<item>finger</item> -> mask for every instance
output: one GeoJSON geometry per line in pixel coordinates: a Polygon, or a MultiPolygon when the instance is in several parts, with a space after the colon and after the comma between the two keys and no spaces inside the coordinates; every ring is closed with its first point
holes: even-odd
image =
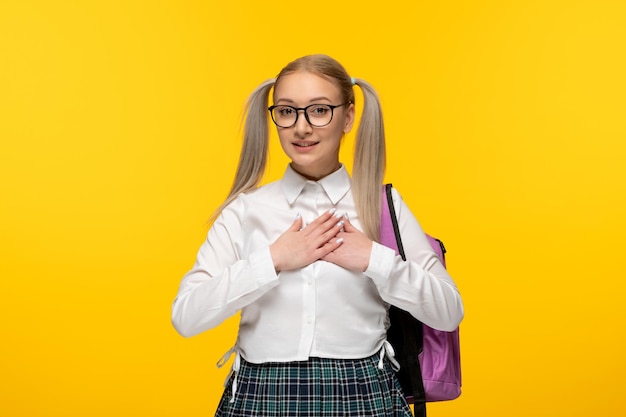
{"type": "Polygon", "coordinates": [[[297,232],[297,231],[301,230],[303,225],[303,221],[302,216],[298,213],[295,220],[289,228],[289,231],[297,232]]]}
{"type": "Polygon", "coordinates": [[[319,249],[319,254],[318,252],[319,259],[321,259],[327,256],[337,249],[343,244],[344,240],[341,238],[333,238],[325,244],[320,248],[319,249]]]}
{"type": "Polygon", "coordinates": [[[347,216],[345,216],[342,218],[344,230],[349,233],[356,232],[359,230],[357,229],[352,225],[347,216]]]}
{"type": "Polygon", "coordinates": [[[323,213],[315,219],[316,220],[312,223],[323,223],[333,216],[335,214],[336,210],[335,208],[328,210],[323,213]]]}
{"type": "Polygon", "coordinates": [[[312,222],[306,225],[307,233],[310,236],[315,237],[319,237],[323,235],[333,228],[339,221],[339,218],[335,214],[335,208],[325,212],[317,218],[312,222]]]}
{"type": "Polygon", "coordinates": [[[345,218],[345,215],[341,214],[335,212],[332,216],[327,219],[323,224],[322,229],[329,230],[337,226],[337,227],[341,227],[343,226],[343,222],[345,218]]]}
{"type": "Polygon", "coordinates": [[[315,241],[321,246],[328,242],[332,240],[330,239],[336,238],[339,233],[343,232],[344,222],[342,221],[338,221],[336,219],[324,226],[330,226],[330,228],[320,235],[315,241]]]}

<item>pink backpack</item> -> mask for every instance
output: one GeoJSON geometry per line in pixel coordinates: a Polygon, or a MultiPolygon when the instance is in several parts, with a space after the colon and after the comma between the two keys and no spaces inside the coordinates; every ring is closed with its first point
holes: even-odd
{"type": "MultiPolygon", "coordinates": [[[[391,306],[389,312],[391,324],[387,334],[388,340],[394,348],[397,359],[401,367],[398,376],[408,402],[417,405],[426,402],[450,400],[457,398],[461,392],[461,378],[459,336],[459,329],[449,332],[435,330],[421,323],[404,310],[391,306]]],[[[387,183],[384,188],[383,205],[380,234],[380,243],[395,250],[406,260],[395,214],[391,193],[392,185],[387,183]]],[[[445,267],[445,248],[440,240],[427,235],[429,242],[445,267]]]]}

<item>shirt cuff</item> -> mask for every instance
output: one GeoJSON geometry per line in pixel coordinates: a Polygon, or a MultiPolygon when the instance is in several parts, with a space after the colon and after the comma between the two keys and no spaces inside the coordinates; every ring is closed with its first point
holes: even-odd
{"type": "Polygon", "coordinates": [[[395,260],[396,254],[394,250],[387,247],[376,242],[373,241],[369,264],[364,274],[373,280],[377,287],[383,287],[388,279],[391,273],[395,260]]]}
{"type": "Polygon", "coordinates": [[[273,262],[270,251],[268,247],[252,252],[249,257],[249,266],[251,271],[254,271],[254,275],[256,278],[258,287],[261,288],[267,286],[273,287],[278,279],[273,262]]]}

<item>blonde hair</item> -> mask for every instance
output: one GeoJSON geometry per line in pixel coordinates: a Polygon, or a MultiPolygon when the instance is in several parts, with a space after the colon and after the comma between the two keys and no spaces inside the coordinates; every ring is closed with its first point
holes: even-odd
{"type": "Polygon", "coordinates": [[[283,76],[296,72],[309,72],[323,77],[334,83],[340,90],[344,102],[356,102],[352,85],[358,85],[362,90],[364,101],[361,119],[356,136],[352,177],[352,192],[356,207],[364,232],[370,239],[378,240],[382,203],[382,184],[385,167],[385,138],[382,111],[376,91],[364,80],[350,77],[342,65],[329,56],[320,54],[304,56],[293,61],[283,68],[276,78],[267,80],[254,90],[246,103],[243,145],[235,178],[228,197],[210,219],[215,220],[222,210],[240,194],[256,189],[264,174],[269,146],[269,121],[267,109],[270,89],[278,85],[283,76]]]}

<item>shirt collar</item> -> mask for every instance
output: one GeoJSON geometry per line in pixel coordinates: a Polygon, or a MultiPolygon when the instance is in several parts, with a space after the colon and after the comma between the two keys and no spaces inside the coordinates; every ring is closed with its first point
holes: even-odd
{"type": "MultiPolygon", "coordinates": [[[[317,182],[323,189],[333,204],[336,204],[351,189],[351,179],[343,164],[339,169],[323,178],[317,182]]],[[[299,196],[307,183],[312,181],[306,179],[295,171],[288,165],[282,180],[282,187],[289,204],[292,205],[299,196]]]]}

